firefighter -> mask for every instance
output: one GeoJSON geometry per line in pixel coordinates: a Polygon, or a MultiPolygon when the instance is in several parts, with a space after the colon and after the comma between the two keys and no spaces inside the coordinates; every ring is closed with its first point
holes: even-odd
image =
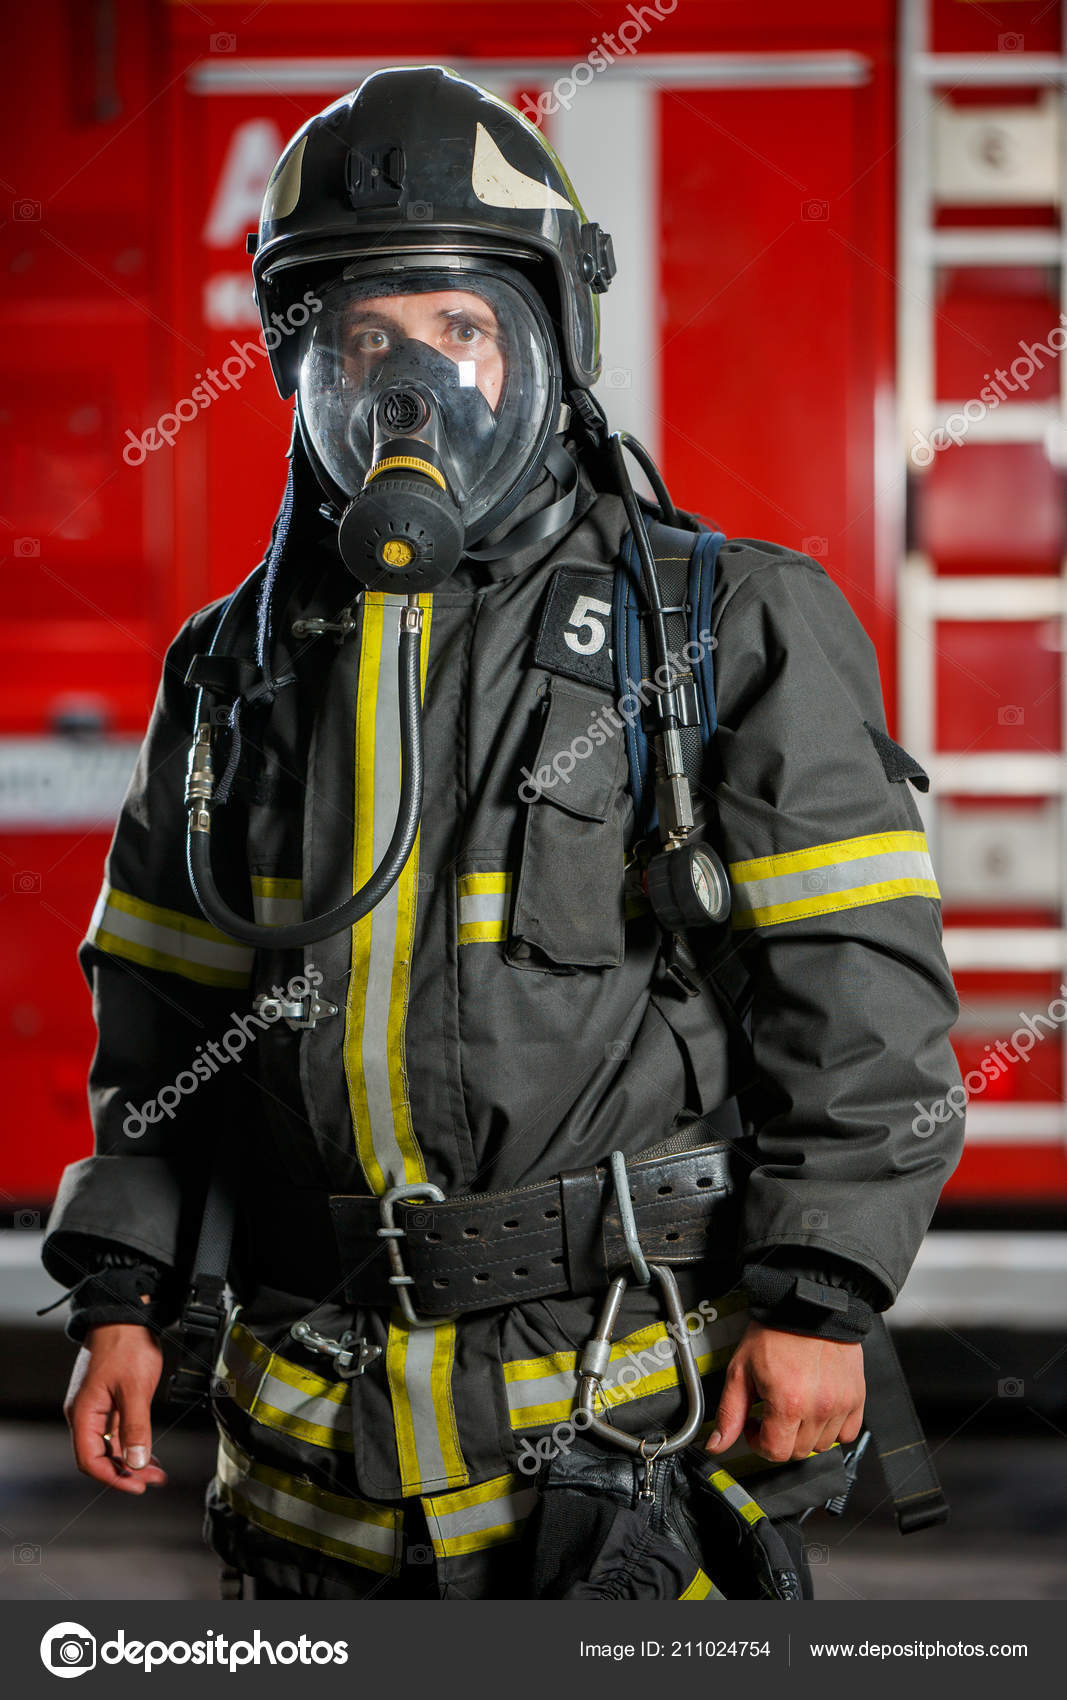
{"type": "MultiPolygon", "coordinates": [[[[947,1035],[958,1008],[942,949],[937,888],[909,784],[924,776],[887,735],[873,646],[819,562],[763,541],[723,543],[698,670],[713,671],[719,730],[699,801],[732,887],[732,925],[671,933],[649,898],[649,848],[627,757],[634,730],[616,713],[610,617],[624,532],[644,523],[595,400],[600,303],[614,260],[543,137],[508,105],[447,70],[383,70],[303,126],[272,173],[252,250],[256,299],[281,396],[296,398],[288,483],[265,561],[245,594],[194,613],[172,644],[81,957],[99,1029],[90,1087],[97,1153],[67,1168],[48,1227],[44,1263],[73,1292],[68,1333],[81,1346],[66,1404],[79,1469],[126,1494],[164,1483],[149,1421],[166,1339],[183,1313],[193,1361],[211,1367],[222,1273],[232,1293],[211,1389],[220,1442],[206,1525],[216,1553],[258,1598],[602,1596],[616,1541],[626,1590],[694,1599],[758,1591],[810,1597],[799,1519],[844,1486],[843,1454],[863,1430],[865,1343],[903,1284],[962,1141],[959,1120],[914,1130],[915,1105],[940,1100],[960,1080],[947,1035]],[[667,1492],[767,1536],[744,1577],[717,1571],[714,1539],[641,1570],[634,1524],[667,1492]]],[[[665,818],[686,784],[676,766],[656,791],[665,818]]]]}

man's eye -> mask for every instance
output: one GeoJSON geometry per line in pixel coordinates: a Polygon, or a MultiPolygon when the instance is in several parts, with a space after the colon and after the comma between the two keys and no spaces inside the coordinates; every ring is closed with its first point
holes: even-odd
{"type": "Polygon", "coordinates": [[[469,321],[459,321],[450,326],[453,338],[467,345],[472,345],[480,339],[483,334],[477,326],[469,321]]]}
{"type": "Polygon", "coordinates": [[[354,333],[351,339],[351,346],[361,353],[377,353],[385,351],[389,346],[388,334],[384,330],[378,329],[366,329],[361,331],[354,333]]]}

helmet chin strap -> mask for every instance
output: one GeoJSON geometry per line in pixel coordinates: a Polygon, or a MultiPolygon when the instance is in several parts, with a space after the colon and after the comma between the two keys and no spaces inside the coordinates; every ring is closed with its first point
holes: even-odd
{"type": "Polygon", "coordinates": [[[528,545],[546,540],[564,527],[572,516],[576,505],[578,485],[578,468],[557,436],[551,443],[544,459],[545,466],[561,486],[564,493],[548,506],[520,523],[499,543],[465,549],[465,557],[475,562],[488,562],[501,559],[528,545]]]}

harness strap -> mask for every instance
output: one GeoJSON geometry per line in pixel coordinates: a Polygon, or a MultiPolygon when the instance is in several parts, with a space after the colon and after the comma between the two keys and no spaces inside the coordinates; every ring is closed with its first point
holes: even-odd
{"type": "Polygon", "coordinates": [[[863,1344],[868,1407],[880,1463],[893,1503],[899,1531],[902,1535],[947,1521],[949,1509],[884,1316],[877,1314],[863,1344]]]}

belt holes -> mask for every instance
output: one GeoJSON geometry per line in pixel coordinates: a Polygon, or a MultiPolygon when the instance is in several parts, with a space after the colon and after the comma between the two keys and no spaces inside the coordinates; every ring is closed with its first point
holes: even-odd
{"type": "Polygon", "coordinates": [[[514,1229],[518,1227],[519,1223],[518,1219],[508,1219],[503,1224],[504,1229],[514,1229]]]}
{"type": "Polygon", "coordinates": [[[665,1195],[670,1195],[673,1191],[673,1187],[668,1184],[658,1187],[658,1194],[662,1196],[665,1195]]]}
{"type": "Polygon", "coordinates": [[[564,1261],[562,1256],[557,1255],[552,1257],[550,1261],[554,1265],[561,1265],[564,1261]]]}
{"type": "Polygon", "coordinates": [[[433,1280],[433,1284],[435,1288],[447,1288],[450,1283],[447,1278],[435,1277],[433,1280]]]}
{"type": "Polygon", "coordinates": [[[697,1180],[697,1186],[703,1188],[716,1185],[715,1177],[699,1177],[697,1180]]]}
{"type": "Polygon", "coordinates": [[[672,1242],[678,1240],[680,1236],[679,1232],[671,1230],[667,1233],[665,1237],[668,1242],[672,1242]]]}
{"type": "Polygon", "coordinates": [[[559,1214],[559,1210],[555,1208],[551,1208],[544,1211],[544,1218],[547,1220],[553,1220],[558,1218],[559,1214]]]}
{"type": "Polygon", "coordinates": [[[516,1278],[523,1278],[529,1275],[529,1270],[525,1267],[521,1267],[513,1270],[513,1276],[516,1278]]]}
{"type": "Polygon", "coordinates": [[[476,1282],[484,1282],[490,1279],[488,1272],[479,1272],[475,1274],[474,1278],[476,1282]]]}
{"type": "Polygon", "coordinates": [[[426,1233],[426,1240],[429,1242],[440,1242],[442,1238],[440,1233],[431,1231],[426,1233]]]}
{"type": "Polygon", "coordinates": [[[477,1226],[468,1226],[463,1230],[465,1237],[473,1238],[479,1236],[480,1231],[477,1226]]]}

